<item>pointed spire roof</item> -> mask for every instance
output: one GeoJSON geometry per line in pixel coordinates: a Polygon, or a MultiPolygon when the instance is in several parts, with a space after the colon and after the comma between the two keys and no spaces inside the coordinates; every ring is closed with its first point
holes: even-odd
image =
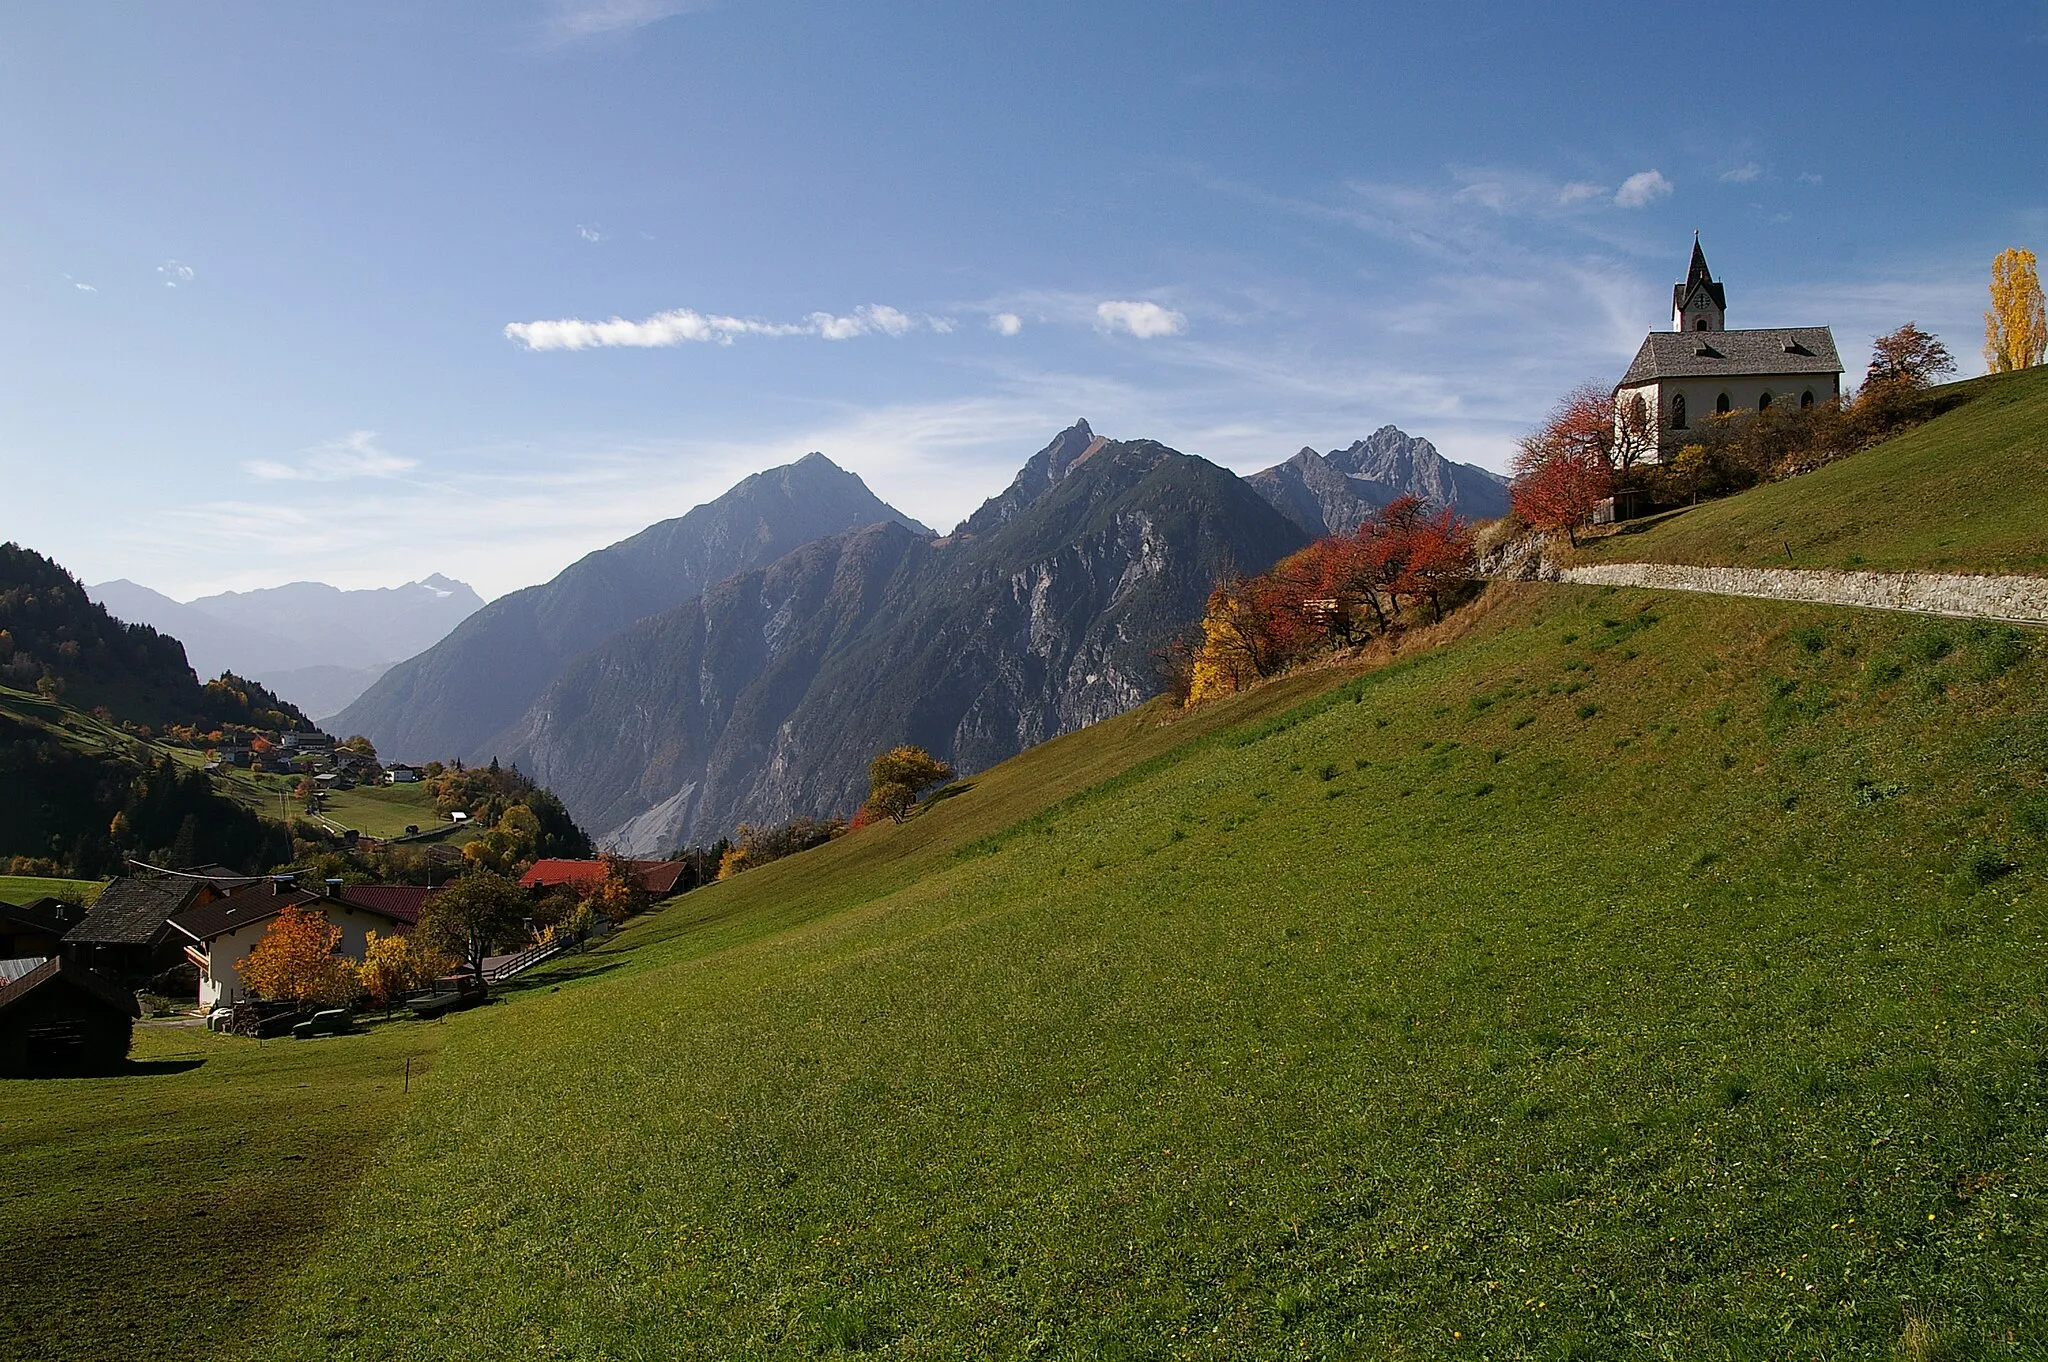
{"type": "Polygon", "coordinates": [[[1686,280],[1674,288],[1674,311],[1682,311],[1698,290],[1704,288],[1712,298],[1716,306],[1725,312],[1726,306],[1724,287],[1713,278],[1696,232],[1686,280]]]}

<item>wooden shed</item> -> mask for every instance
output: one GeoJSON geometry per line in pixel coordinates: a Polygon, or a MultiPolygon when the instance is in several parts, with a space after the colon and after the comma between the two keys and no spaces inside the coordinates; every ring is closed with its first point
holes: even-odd
{"type": "Polygon", "coordinates": [[[134,993],[72,960],[57,957],[38,962],[8,961],[0,969],[0,1077],[57,1077],[117,1072],[129,1053],[134,1020],[141,1014],[134,993]]]}

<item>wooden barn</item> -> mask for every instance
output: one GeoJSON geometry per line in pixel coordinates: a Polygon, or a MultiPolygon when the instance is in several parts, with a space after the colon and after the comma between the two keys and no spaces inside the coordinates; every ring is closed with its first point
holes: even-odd
{"type": "Polygon", "coordinates": [[[0,1077],[58,1077],[109,1073],[119,1070],[129,1053],[134,1020],[141,1014],[135,995],[88,968],[60,956],[38,962],[26,960],[0,962],[0,1077]]]}

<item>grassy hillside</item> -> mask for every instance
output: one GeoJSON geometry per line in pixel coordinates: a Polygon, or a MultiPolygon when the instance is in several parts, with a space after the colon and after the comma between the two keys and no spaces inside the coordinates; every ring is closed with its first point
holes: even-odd
{"type": "Polygon", "coordinates": [[[1502,598],[1461,643],[1308,698],[1326,674],[1167,730],[1142,713],[1025,755],[903,828],[881,827],[697,893],[632,934],[604,971],[451,1034],[433,1083],[371,1166],[344,1222],[270,1306],[251,1354],[268,1357],[990,1356],[1882,1357],[1924,1325],[1965,1356],[2030,1356],[2047,1349],[2048,1009],[2043,1000],[2048,670],[2040,641],[2008,631],[1817,608],[1537,586],[1502,598]]]}
{"type": "Polygon", "coordinates": [[[39,877],[0,876],[0,902],[23,905],[45,896],[76,904],[90,905],[104,886],[102,881],[39,877]]]}
{"type": "Polygon", "coordinates": [[[1972,400],[1905,435],[1801,478],[1770,485],[1693,509],[1646,530],[1593,541],[1576,556],[1580,562],[1617,561],[2031,574],[2048,572],[2048,366],[1955,385],[1972,400]]]}
{"type": "Polygon", "coordinates": [[[318,1239],[405,1101],[405,1064],[410,1057],[415,1089],[426,1080],[440,1042],[468,1017],[443,1025],[401,1024],[331,1041],[258,1043],[187,1028],[139,1027],[130,1074],[116,1079],[17,1081],[0,1084],[0,1170],[10,1194],[0,1200],[0,1243],[6,1243],[10,1289],[0,1295],[0,1331],[7,1357],[21,1361],[217,1356],[245,1340],[249,1310],[264,1298],[277,1265],[297,1260],[318,1239]]]}

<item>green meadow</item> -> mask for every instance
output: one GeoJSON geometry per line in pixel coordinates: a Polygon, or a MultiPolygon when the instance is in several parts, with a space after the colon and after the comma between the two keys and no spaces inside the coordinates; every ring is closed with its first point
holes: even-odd
{"type": "Polygon", "coordinates": [[[1971,380],[1948,390],[1968,401],[1896,439],[1807,475],[1697,507],[1642,530],[1590,541],[1576,556],[1575,562],[1612,561],[2041,575],[2048,569],[2048,366],[1971,380]]]}
{"type": "MultiPolygon", "coordinates": [[[[13,1338],[24,1357],[551,1358],[2021,1358],[2048,1355],[2048,914],[2048,635],[2000,626],[1659,592],[1501,584],[1405,656],[1299,674],[1184,715],[1153,703],[960,782],[903,826],[882,824],[685,896],[591,952],[525,975],[501,1003],[433,1025],[395,1021],[337,1041],[276,1044],[147,1029],[129,1077],[0,1087],[13,1338]]],[[[1746,563],[1767,527],[1810,565],[2021,571],[2040,563],[2042,375],[1979,381],[1976,399],[1887,447],[1602,544],[1594,553],[1746,563]]]]}
{"type": "Polygon", "coordinates": [[[697,893],[631,931],[601,969],[457,1032],[319,1249],[267,1305],[253,1356],[361,1358],[788,1356],[1888,1357],[1909,1333],[1973,1356],[2029,1356],[2048,1347],[2042,1204],[2048,1105],[2040,876],[2048,824],[2048,665],[2034,636],[1902,617],[1591,588],[1498,591],[1460,641],[1367,674],[1325,673],[1293,707],[1163,728],[1153,707],[990,772],[903,828],[881,827],[697,893]],[[1061,783],[1065,759],[1121,772],[1061,783]]]}
{"type": "Polygon", "coordinates": [[[0,876],[0,902],[23,905],[43,897],[51,897],[68,902],[88,905],[93,902],[104,885],[102,881],[44,877],[16,876],[0,876]]]}

